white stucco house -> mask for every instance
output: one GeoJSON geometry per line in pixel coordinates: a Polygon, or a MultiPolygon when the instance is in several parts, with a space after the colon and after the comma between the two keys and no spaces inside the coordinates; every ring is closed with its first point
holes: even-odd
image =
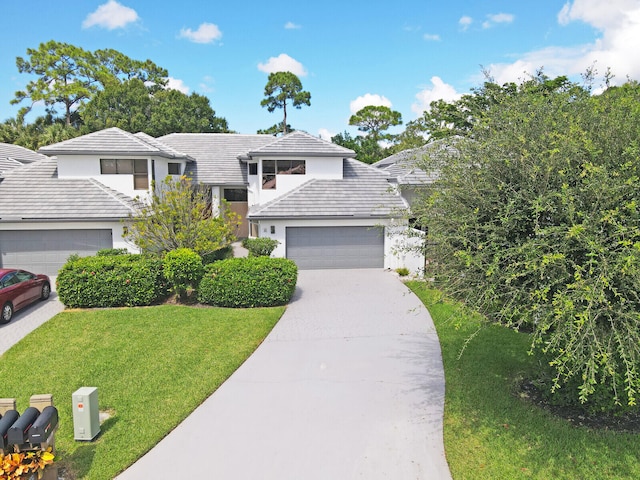
{"type": "Polygon", "coordinates": [[[116,128],[110,128],[41,148],[38,153],[48,157],[0,172],[0,265],[14,266],[54,275],[71,253],[92,254],[102,248],[135,248],[123,239],[124,220],[134,213],[139,201],[147,200],[154,181],[159,183],[168,175],[185,175],[211,188],[214,207],[222,198],[244,219],[239,236],[268,237],[278,240],[279,245],[273,255],[292,259],[302,268],[407,268],[417,272],[424,264],[424,258],[397,249],[405,239],[403,232],[408,227],[403,215],[408,206],[395,177],[387,171],[355,161],[353,151],[298,131],[278,138],[267,135],[177,133],[155,138],[142,133],[132,134],[116,128]]]}

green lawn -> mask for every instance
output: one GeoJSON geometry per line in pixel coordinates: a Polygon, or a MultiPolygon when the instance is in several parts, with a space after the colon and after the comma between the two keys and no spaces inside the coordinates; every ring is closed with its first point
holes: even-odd
{"type": "Polygon", "coordinates": [[[637,435],[577,427],[521,399],[516,386],[519,378],[530,376],[535,369],[535,358],[526,355],[529,345],[528,335],[497,326],[485,327],[469,342],[462,356],[458,358],[465,342],[478,328],[480,322],[460,313],[454,304],[440,301],[438,292],[428,290],[421,282],[408,282],[409,286],[422,300],[430,311],[439,335],[445,369],[446,389],[444,428],[445,451],[454,480],[471,479],[568,479],[640,479],[640,442],[637,435]]]}
{"type": "MultiPolygon", "coordinates": [[[[111,479],[152,447],[221,385],[257,347],[282,315],[285,307],[252,309],[229,309],[180,306],[155,306],[157,307],[67,311],[58,315],[28,336],[0,357],[0,397],[17,398],[19,412],[27,408],[31,394],[52,393],[61,418],[60,427],[56,436],[56,451],[60,464],[77,478],[98,479],[111,479]],[[100,409],[108,411],[113,415],[102,426],[101,434],[95,442],[74,442],[73,434],[71,395],[81,386],[98,387],[100,409]]],[[[177,461],[203,461],[195,459],[187,460],[188,452],[176,452],[177,461]]]]}

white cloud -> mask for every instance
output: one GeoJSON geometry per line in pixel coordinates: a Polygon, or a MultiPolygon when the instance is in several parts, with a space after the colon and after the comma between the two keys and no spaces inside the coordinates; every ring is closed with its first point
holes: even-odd
{"type": "Polygon", "coordinates": [[[441,39],[440,35],[436,34],[424,34],[423,36],[424,40],[429,41],[440,41],[441,39]]]}
{"type": "Polygon", "coordinates": [[[604,2],[597,0],[576,0],[565,4],[558,14],[558,22],[563,26],[575,21],[580,21],[592,26],[601,32],[601,36],[592,43],[567,47],[551,47],[527,53],[514,62],[488,65],[488,70],[498,83],[521,80],[528,74],[532,74],[541,67],[549,77],[561,75],[575,76],[583,73],[589,68],[595,65],[601,75],[609,67],[617,80],[624,82],[627,77],[636,79],[640,78],[640,58],[637,54],[637,45],[640,45],[640,5],[637,0],[611,0],[604,2]]]}
{"type": "Polygon", "coordinates": [[[302,28],[301,25],[296,24],[293,22],[289,21],[285,24],[284,28],[287,29],[300,29],[302,28]]]}
{"type": "Polygon", "coordinates": [[[473,22],[473,21],[472,17],[468,16],[463,16],[459,19],[458,23],[460,27],[463,31],[466,31],[470,26],[473,22]]]}
{"type": "Polygon", "coordinates": [[[574,0],[573,3],[569,0],[562,8],[558,15],[558,20],[561,25],[566,25],[572,21],[579,20],[592,25],[597,28],[604,31],[609,29],[618,28],[624,24],[628,13],[639,7],[637,0],[609,0],[606,2],[599,0],[574,0]]]}
{"type": "Polygon", "coordinates": [[[412,104],[411,108],[414,113],[419,116],[425,111],[429,111],[431,102],[437,100],[454,101],[459,99],[462,95],[456,91],[454,87],[442,81],[440,77],[435,76],[431,78],[431,85],[433,86],[422,89],[416,96],[417,102],[412,104]]]}
{"type": "Polygon", "coordinates": [[[184,84],[183,80],[172,78],[174,77],[168,77],[168,83],[166,88],[168,89],[172,89],[177,90],[185,94],[189,94],[189,87],[184,84]]]}
{"type": "Polygon", "coordinates": [[[212,23],[202,23],[195,32],[189,28],[185,29],[181,29],[179,36],[181,38],[185,38],[195,43],[208,44],[220,40],[222,37],[222,33],[218,27],[218,26],[212,23]]]}
{"type": "Polygon", "coordinates": [[[95,26],[112,30],[119,28],[123,28],[128,24],[138,21],[139,17],[136,11],[119,3],[114,0],[109,0],[108,2],[99,6],[96,11],[89,14],[82,23],[82,28],[89,28],[95,26]]]}
{"type": "Polygon", "coordinates": [[[276,57],[270,57],[266,63],[258,63],[258,69],[266,73],[272,73],[284,71],[288,71],[298,76],[306,76],[307,72],[301,63],[289,56],[283,53],[276,57]]]}
{"type": "Polygon", "coordinates": [[[487,20],[482,24],[483,28],[487,29],[492,27],[496,25],[496,24],[511,23],[514,21],[515,17],[513,14],[501,13],[493,14],[487,15],[487,20]]]}
{"type": "Polygon", "coordinates": [[[367,93],[367,94],[358,97],[354,100],[350,102],[350,110],[353,115],[363,108],[370,105],[375,106],[385,106],[391,108],[392,104],[389,99],[385,97],[380,95],[367,93]]]}
{"type": "Polygon", "coordinates": [[[327,141],[331,141],[331,138],[337,134],[333,133],[332,132],[325,128],[321,128],[318,132],[320,138],[327,141]]]}

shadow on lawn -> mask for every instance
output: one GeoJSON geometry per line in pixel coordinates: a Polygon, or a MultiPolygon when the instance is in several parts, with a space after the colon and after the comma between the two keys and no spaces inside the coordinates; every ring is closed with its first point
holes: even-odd
{"type": "Polygon", "coordinates": [[[58,465],[59,470],[58,478],[65,480],[74,480],[86,477],[90,470],[94,459],[98,443],[104,435],[107,432],[119,421],[115,415],[102,422],[100,432],[94,440],[89,442],[77,442],[81,445],[71,454],[61,451],[56,452],[64,459],[58,465]]]}

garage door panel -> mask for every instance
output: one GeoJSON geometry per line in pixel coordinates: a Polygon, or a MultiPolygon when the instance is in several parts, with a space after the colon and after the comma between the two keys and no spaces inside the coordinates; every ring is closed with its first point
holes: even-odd
{"type": "Polygon", "coordinates": [[[112,233],[110,229],[99,229],[95,230],[83,229],[75,230],[36,230],[14,231],[0,231],[0,266],[7,268],[23,268],[34,272],[55,275],[71,254],[78,254],[82,256],[93,255],[99,250],[105,248],[112,248],[112,233]]]}
{"type": "Polygon", "coordinates": [[[300,269],[347,268],[382,268],[384,264],[384,231],[382,227],[287,227],[286,234],[286,240],[287,258],[294,260],[300,269]]]}

